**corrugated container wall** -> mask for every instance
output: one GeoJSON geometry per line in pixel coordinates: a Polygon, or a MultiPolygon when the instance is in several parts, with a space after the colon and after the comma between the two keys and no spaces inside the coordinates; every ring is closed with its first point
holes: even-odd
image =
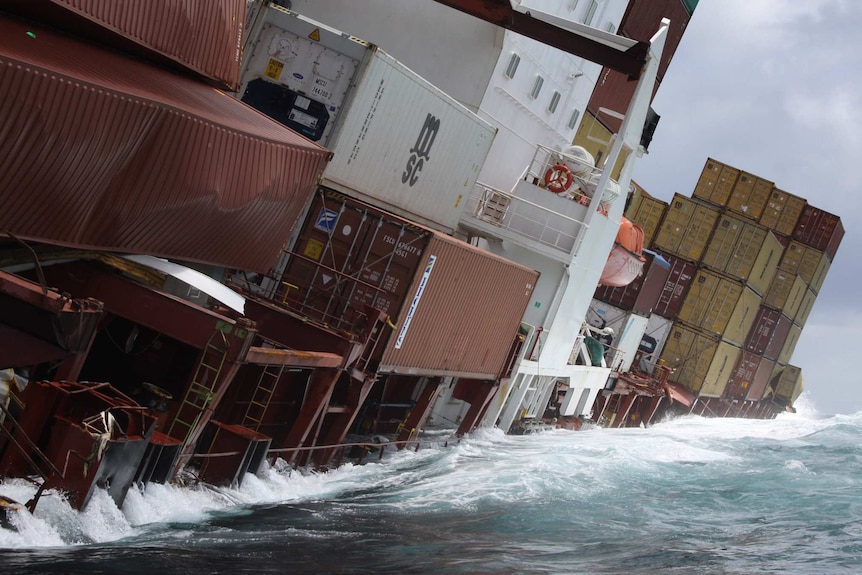
{"type": "Polygon", "coordinates": [[[328,29],[314,21],[272,6],[248,48],[252,52],[242,76],[242,100],[333,150],[334,157],[324,174],[324,184],[401,216],[448,233],[454,231],[496,134],[494,127],[377,47],[328,29]]]}
{"type": "Polygon", "coordinates": [[[697,271],[697,265],[678,258],[668,257],[667,259],[670,264],[670,269],[668,278],[662,290],[653,312],[669,319],[675,319],[684,303],[697,271]]]}
{"type": "Polygon", "coordinates": [[[328,158],[329,152],[209,86],[34,26],[3,19],[0,23],[0,115],[5,136],[0,141],[0,228],[22,238],[68,246],[154,255],[239,269],[265,272],[273,266],[301,215],[328,158]]]}
{"type": "Polygon", "coordinates": [[[633,311],[644,316],[650,315],[658,303],[667,282],[670,271],[670,264],[663,257],[648,250],[644,250],[643,255],[646,260],[642,274],[636,278],[628,285],[619,287],[599,286],[595,293],[595,298],[628,311],[633,311]]]}
{"type": "Polygon", "coordinates": [[[696,392],[713,397],[720,396],[741,352],[740,348],[720,340],[718,337],[678,321],[674,323],[660,358],[673,370],[669,377],[670,381],[683,385],[696,392]]]}
{"type": "Polygon", "coordinates": [[[706,397],[720,397],[724,394],[728,381],[732,375],[741,354],[740,348],[725,341],[721,340],[718,345],[712,359],[700,389],[700,395],[706,397]]]}
{"type": "Polygon", "coordinates": [[[773,182],[762,179],[744,171],[740,173],[727,204],[727,209],[755,221],[759,220],[769,199],[772,190],[774,186],[773,182]]]}
{"type": "Polygon", "coordinates": [[[703,258],[702,264],[714,270],[747,282],[758,293],[763,294],[769,286],[775,274],[783,249],[774,235],[765,228],[736,216],[726,213],[721,215],[703,258]]]}
{"type": "Polygon", "coordinates": [[[708,157],[701,175],[696,185],[692,196],[720,207],[726,206],[734,186],[739,175],[740,171],[708,157]]]}
{"type": "Polygon", "coordinates": [[[771,285],[764,298],[763,303],[768,306],[781,311],[791,319],[795,318],[807,288],[806,283],[802,278],[795,274],[779,269],[771,285]]]}
{"type": "Polygon", "coordinates": [[[760,297],[752,290],[738,281],[701,267],[698,271],[677,318],[691,325],[725,338],[738,345],[742,344],[753,322],[760,303],[760,297]]]}
{"type": "Polygon", "coordinates": [[[276,298],[298,313],[315,319],[335,329],[348,333],[357,333],[355,324],[362,315],[365,304],[377,309],[397,319],[430,237],[430,232],[402,219],[356,200],[321,188],[316,195],[292,250],[294,254],[283,273],[276,298]]]}
{"type": "Polygon", "coordinates": [[[759,309],[745,342],[744,350],[773,360],[777,359],[783,347],[792,324],[791,320],[780,312],[762,305],[759,309]]]}
{"type": "Polygon", "coordinates": [[[776,366],[772,380],[772,384],[774,391],[774,395],[790,403],[795,402],[804,389],[804,386],[801,369],[798,367],[790,365],[784,366],[776,366]]]}
{"type": "Polygon", "coordinates": [[[392,332],[379,367],[382,372],[435,376],[456,376],[495,380],[504,371],[524,313],[538,279],[538,272],[502,258],[451,237],[435,232],[428,244],[409,290],[410,302],[399,316],[396,329],[392,332]]]}
{"type": "Polygon", "coordinates": [[[663,221],[654,239],[653,248],[662,253],[676,256],[692,262],[699,262],[705,252],[714,227],[720,215],[719,209],[698,201],[675,193],[663,221]]]}
{"type": "MultiPolygon", "coordinates": [[[[818,272],[822,273],[822,269],[818,270],[825,253],[813,247],[807,246],[793,239],[784,251],[778,267],[782,270],[799,275],[809,286],[814,280],[818,272]]],[[[818,277],[818,281],[822,284],[822,280],[818,277]]]]}
{"type": "Polygon", "coordinates": [[[753,379],[750,385],[745,399],[749,401],[760,401],[763,397],[770,384],[772,374],[776,365],[774,360],[763,357],[761,359],[753,379]]]}
{"type": "Polygon", "coordinates": [[[143,2],[108,0],[0,0],[0,8],[31,18],[42,24],[50,24],[73,35],[136,53],[158,63],[168,63],[192,72],[217,86],[233,91],[238,88],[242,54],[242,41],[246,20],[247,0],[150,0],[143,2]]]}
{"type": "Polygon", "coordinates": [[[639,347],[639,360],[636,365],[640,370],[652,375],[654,372],[655,366],[658,362],[672,328],[672,321],[657,314],[651,314],[648,319],[648,322],[639,347]]]}
{"type": "Polygon", "coordinates": [[[781,351],[777,358],[777,362],[781,364],[785,364],[790,362],[802,331],[802,327],[793,323],[790,328],[789,332],[781,351]]]}
{"type": "Polygon", "coordinates": [[[831,261],[826,253],[824,253],[817,266],[809,286],[815,293],[819,293],[821,289],[829,270],[831,267],[831,261]]]}
{"type": "MultiPolygon", "coordinates": [[[[731,399],[741,400],[745,399],[752,386],[762,359],[763,360],[762,356],[743,350],[727,382],[724,392],[723,397],[731,399]]],[[[765,382],[768,383],[768,377],[765,382]]]]}
{"type": "Polygon", "coordinates": [[[804,327],[811,312],[817,297],[817,294],[810,289],[806,289],[804,293],[797,316],[794,319],[794,323],[802,327],[804,327]]]}
{"type": "Polygon", "coordinates": [[[631,203],[625,213],[626,217],[638,225],[644,231],[644,246],[649,248],[659,228],[664,215],[668,208],[668,203],[650,196],[645,192],[639,189],[634,195],[631,203]]]}
{"type": "Polygon", "coordinates": [[[808,204],[802,212],[793,233],[793,239],[827,253],[831,260],[833,260],[845,233],[843,225],[839,217],[808,204]]]}
{"type": "Polygon", "coordinates": [[[806,205],[806,200],[777,188],[773,188],[759,220],[760,224],[780,234],[787,236],[792,235],[801,214],[806,205]]]}

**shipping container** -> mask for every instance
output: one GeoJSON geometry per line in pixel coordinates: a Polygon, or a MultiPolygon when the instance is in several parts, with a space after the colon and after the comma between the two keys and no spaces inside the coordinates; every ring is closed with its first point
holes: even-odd
{"type": "Polygon", "coordinates": [[[72,247],[152,255],[246,270],[268,271],[274,264],[309,199],[329,157],[329,152],[212,87],[51,31],[14,20],[0,19],[0,114],[7,137],[0,138],[0,228],[23,239],[72,247]]]}
{"type": "Polygon", "coordinates": [[[702,267],[697,273],[677,318],[689,324],[722,337],[736,345],[742,345],[754,320],[762,299],[749,287],[732,278],[727,277],[702,267]]]}
{"type": "Polygon", "coordinates": [[[843,225],[839,217],[808,204],[803,210],[792,235],[794,239],[814,248],[826,252],[831,260],[833,260],[845,233],[843,225]]]}
{"type": "Polygon", "coordinates": [[[777,358],[777,363],[786,364],[790,362],[802,332],[802,327],[793,323],[790,328],[789,332],[781,351],[777,358]]]}
{"type": "Polygon", "coordinates": [[[640,344],[635,366],[641,371],[653,375],[673,324],[672,320],[666,318],[656,314],[651,314],[648,319],[647,325],[640,344]]]}
{"type": "Polygon", "coordinates": [[[685,197],[679,194],[675,194],[666,213],[662,223],[653,241],[653,248],[662,253],[676,256],[695,263],[700,261],[705,252],[714,227],[720,215],[720,210],[703,202],[685,197]]]}
{"type": "Polygon", "coordinates": [[[701,175],[696,185],[692,196],[720,207],[726,206],[730,198],[731,193],[739,175],[740,171],[708,157],[701,175]]]}
{"type": "Polygon", "coordinates": [[[759,220],[760,224],[785,236],[792,236],[802,212],[806,205],[806,200],[802,198],[773,187],[768,201],[759,220]]]}
{"type": "Polygon", "coordinates": [[[823,251],[806,245],[796,240],[791,240],[783,254],[779,266],[780,269],[800,276],[809,286],[814,280],[816,275],[823,272],[821,265],[821,261],[825,256],[823,251]]]}
{"type": "Polygon", "coordinates": [[[342,332],[353,334],[364,327],[364,309],[366,305],[384,312],[394,319],[398,317],[431,236],[431,232],[397,216],[325,188],[319,188],[309,209],[304,223],[292,248],[292,254],[279,282],[275,298],[296,312],[342,332]]]}
{"type": "Polygon", "coordinates": [[[802,376],[801,368],[790,365],[777,365],[774,371],[772,379],[772,385],[774,392],[774,396],[792,404],[797,400],[804,390],[804,382],[802,376]]]}
{"type": "Polygon", "coordinates": [[[625,212],[625,216],[640,227],[644,233],[644,246],[649,247],[651,244],[659,228],[665,213],[668,208],[667,202],[654,198],[644,191],[638,186],[630,204],[625,212]]]}
{"type": "Polygon", "coordinates": [[[538,279],[538,272],[439,232],[434,232],[424,250],[415,275],[407,292],[409,302],[395,319],[396,325],[390,336],[379,366],[379,372],[431,376],[452,376],[491,380],[499,378],[509,362],[523,316],[538,279]]]}
{"type": "Polygon", "coordinates": [[[780,269],[776,273],[771,285],[764,298],[763,303],[768,306],[780,311],[792,320],[796,317],[807,287],[806,282],[796,274],[784,271],[780,269]]]}
{"type": "Polygon", "coordinates": [[[722,340],[716,336],[682,322],[678,321],[674,323],[661,357],[666,365],[673,370],[669,377],[670,381],[687,387],[702,396],[711,397],[720,397],[736,363],[741,352],[740,348],[722,340]]]}
{"type": "Polygon", "coordinates": [[[824,253],[819,262],[815,270],[809,286],[815,293],[819,293],[825,280],[831,266],[831,261],[826,253],[824,253]]]}
{"type": "MultiPolygon", "coordinates": [[[[727,382],[723,395],[726,398],[736,400],[745,400],[753,384],[760,364],[763,359],[762,356],[743,350],[727,382]]],[[[768,377],[766,381],[768,384],[768,377]]]]}
{"type": "Polygon", "coordinates": [[[742,171],[739,176],[732,190],[731,195],[726,206],[728,210],[755,221],[759,220],[769,199],[772,190],[774,186],[773,182],[758,177],[752,174],[742,171]]]}
{"type": "Polygon", "coordinates": [[[768,390],[772,374],[776,364],[775,360],[762,357],[760,361],[752,381],[745,399],[749,401],[760,401],[768,390]]]}
{"type": "Polygon", "coordinates": [[[817,297],[817,294],[810,288],[805,290],[798,312],[794,320],[795,323],[801,327],[804,327],[811,312],[817,297]]]}
{"type": "Polygon", "coordinates": [[[233,91],[238,87],[241,62],[242,39],[246,22],[247,0],[150,0],[146,2],[121,2],[119,7],[117,0],[0,0],[0,9],[4,9],[88,40],[142,56],[152,61],[187,70],[217,86],[233,91]]]}
{"type": "Polygon", "coordinates": [[[240,92],[242,100],[278,121],[331,149],[335,155],[324,174],[324,184],[401,216],[450,234],[455,228],[493,141],[496,129],[374,45],[330,29],[314,21],[272,5],[260,16],[247,45],[240,92]]]}
{"type": "Polygon", "coordinates": [[[595,298],[625,310],[638,313],[646,317],[653,312],[666,285],[670,271],[670,263],[660,255],[649,250],[643,250],[643,256],[646,260],[642,274],[636,278],[628,285],[619,287],[605,286],[599,286],[595,293],[595,298]]]}
{"type": "Polygon", "coordinates": [[[701,263],[714,270],[747,282],[758,293],[763,294],[771,283],[776,271],[782,252],[782,247],[775,236],[766,228],[731,214],[721,214],[701,263]]]}
{"type": "Polygon", "coordinates": [[[780,355],[792,324],[792,320],[777,310],[761,305],[745,341],[744,350],[774,360],[780,355]]]}
{"type": "Polygon", "coordinates": [[[667,260],[670,265],[670,269],[667,280],[662,290],[654,310],[655,313],[669,319],[675,319],[679,313],[694,279],[697,269],[697,265],[668,255],[667,260]]]}

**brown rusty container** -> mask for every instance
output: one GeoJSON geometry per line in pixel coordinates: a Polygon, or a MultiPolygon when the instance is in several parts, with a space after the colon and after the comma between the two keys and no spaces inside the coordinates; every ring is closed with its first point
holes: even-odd
{"type": "Polygon", "coordinates": [[[729,200],[733,189],[740,174],[739,170],[710,158],[706,160],[706,164],[691,196],[720,207],[726,206],[729,200]]]}
{"type": "Polygon", "coordinates": [[[738,400],[745,400],[751,388],[763,357],[747,351],[742,351],[736,364],[729,378],[722,397],[738,400]]]}
{"type": "Polygon", "coordinates": [[[785,342],[792,323],[790,319],[779,311],[761,305],[746,339],[744,347],[745,351],[766,357],[773,360],[777,359],[785,342]]]}
{"type": "Polygon", "coordinates": [[[218,86],[232,91],[237,89],[242,58],[241,50],[246,19],[247,0],[149,0],[145,1],[107,0],[0,0],[0,8],[32,19],[42,24],[49,24],[70,34],[144,57],[156,62],[187,70],[218,86]]]}
{"type": "Polygon", "coordinates": [[[800,216],[806,205],[806,200],[802,198],[773,187],[768,201],[762,212],[759,220],[760,224],[780,234],[787,236],[792,235],[800,216]]]}
{"type": "Polygon", "coordinates": [[[776,274],[771,285],[764,298],[763,304],[773,308],[779,310],[792,320],[796,317],[803,297],[807,288],[806,282],[800,276],[779,269],[776,274]]]}
{"type": "Polygon", "coordinates": [[[430,231],[394,215],[325,188],[319,188],[292,250],[293,254],[284,271],[276,298],[293,310],[339,331],[354,333],[363,329],[364,309],[366,305],[384,312],[394,319],[398,316],[431,235],[430,231]]]}
{"type": "MultiPolygon", "coordinates": [[[[792,240],[784,251],[778,267],[782,270],[799,275],[806,283],[810,285],[818,274],[823,275],[824,273],[822,269],[821,262],[824,256],[824,252],[813,247],[808,246],[796,240],[792,240]]],[[[818,281],[822,284],[822,278],[818,276],[818,281]]]]}
{"type": "Polygon", "coordinates": [[[625,216],[640,227],[644,233],[644,246],[649,247],[659,228],[664,215],[668,208],[668,203],[651,196],[637,185],[636,191],[628,208],[625,213],[625,216]]]}
{"type": "Polygon", "coordinates": [[[676,256],[696,263],[700,261],[707,248],[710,237],[720,214],[718,209],[703,202],[683,196],[679,194],[675,194],[666,213],[662,223],[653,241],[653,248],[661,253],[676,256]]]}
{"type": "Polygon", "coordinates": [[[762,399],[769,385],[772,374],[777,363],[773,360],[764,357],[760,359],[757,369],[749,386],[747,395],[745,399],[749,401],[758,401],[762,399]]]}
{"type": "Polygon", "coordinates": [[[16,134],[0,140],[0,228],[27,240],[81,248],[153,255],[246,270],[266,271],[272,267],[309,199],[329,157],[329,152],[209,86],[21,22],[0,18],[0,113],[7,134],[16,134]]]}
{"type": "Polygon", "coordinates": [[[670,264],[670,271],[653,312],[669,319],[675,319],[679,313],[694,279],[697,269],[696,265],[681,259],[668,256],[667,260],[670,264]]]}
{"type": "Polygon", "coordinates": [[[764,210],[774,186],[773,182],[758,177],[743,171],[739,176],[726,206],[728,210],[751,220],[758,221],[764,210]]]}
{"type": "Polygon", "coordinates": [[[742,345],[754,319],[762,299],[750,288],[738,281],[701,267],[697,273],[678,316],[679,319],[691,325],[724,338],[736,345],[742,345]]]}
{"type": "Polygon", "coordinates": [[[492,380],[500,377],[510,359],[510,352],[518,336],[518,329],[538,278],[538,272],[436,231],[424,251],[419,266],[408,291],[408,302],[397,317],[397,326],[391,334],[379,367],[380,372],[430,376],[453,376],[492,380]]]}
{"type": "Polygon", "coordinates": [[[644,316],[650,315],[656,307],[667,283],[670,271],[670,263],[663,257],[649,250],[644,250],[643,255],[646,260],[642,274],[629,284],[621,287],[599,286],[596,291],[594,298],[627,311],[632,311],[644,316]]]}
{"type": "Polygon", "coordinates": [[[792,235],[793,239],[819,250],[826,252],[831,260],[833,260],[845,232],[843,225],[839,217],[808,204],[803,210],[792,235]]]}
{"type": "Polygon", "coordinates": [[[713,335],[683,322],[678,321],[674,323],[660,359],[673,370],[668,379],[674,383],[683,385],[703,396],[720,397],[736,363],[741,350],[713,335]]]}

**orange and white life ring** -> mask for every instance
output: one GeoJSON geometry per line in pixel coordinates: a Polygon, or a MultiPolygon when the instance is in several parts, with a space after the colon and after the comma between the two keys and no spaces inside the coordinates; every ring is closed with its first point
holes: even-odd
{"type": "Polygon", "coordinates": [[[556,194],[560,194],[564,192],[571,186],[574,177],[569,168],[565,164],[558,163],[547,170],[544,176],[544,181],[547,188],[556,194]]]}

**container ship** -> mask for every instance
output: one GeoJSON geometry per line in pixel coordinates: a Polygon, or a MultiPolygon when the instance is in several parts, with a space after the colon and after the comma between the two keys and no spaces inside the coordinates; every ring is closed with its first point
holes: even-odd
{"type": "Polygon", "coordinates": [[[656,121],[651,100],[671,24],[657,18],[648,41],[626,38],[591,25],[574,23],[519,3],[427,2],[422,7],[471,26],[470,42],[489,39],[497,74],[455,98],[378,46],[311,18],[269,2],[189,0],[153,10],[131,4],[118,13],[106,2],[1,0],[0,81],[3,120],[0,231],[0,477],[26,477],[35,485],[30,512],[46,490],[63,491],[74,508],[83,509],[96,489],[106,489],[119,507],[132,486],[191,480],[234,487],[278,458],[290,466],[328,468],[391,446],[417,446],[423,428],[456,428],[456,438],[486,425],[517,433],[550,426],[645,426],[666,412],[766,418],[791,407],[803,387],[801,371],[790,363],[793,348],[844,233],[839,219],[760,178],[709,158],[692,197],[661,202],[630,180],[656,121]],[[568,135],[542,139],[548,124],[507,92],[510,81],[529,82],[534,105],[554,114],[562,95],[555,89],[546,105],[541,82],[517,72],[522,57],[552,49],[548,45],[595,59],[585,70],[596,76],[606,67],[626,76],[629,98],[623,111],[604,110],[616,130],[604,141],[591,136],[578,145],[577,109],[560,122],[568,135]],[[493,116],[510,113],[531,122],[498,123],[493,116]]]}

